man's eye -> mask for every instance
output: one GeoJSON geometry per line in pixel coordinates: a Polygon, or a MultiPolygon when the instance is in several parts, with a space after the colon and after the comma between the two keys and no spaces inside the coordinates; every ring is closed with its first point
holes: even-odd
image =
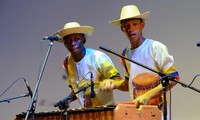
{"type": "Polygon", "coordinates": [[[122,28],[129,29],[129,26],[125,26],[122,28]]]}
{"type": "Polygon", "coordinates": [[[134,22],[133,26],[137,26],[139,24],[135,23],[134,22]]]}
{"type": "Polygon", "coordinates": [[[74,39],[75,41],[80,40],[80,38],[76,38],[74,39]]]}

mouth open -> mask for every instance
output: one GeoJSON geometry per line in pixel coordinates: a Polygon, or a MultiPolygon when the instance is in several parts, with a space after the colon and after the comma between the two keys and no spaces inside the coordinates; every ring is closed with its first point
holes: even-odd
{"type": "Polygon", "coordinates": [[[136,36],[136,33],[131,33],[133,34],[129,34],[129,38],[130,36],[131,38],[136,36]]]}

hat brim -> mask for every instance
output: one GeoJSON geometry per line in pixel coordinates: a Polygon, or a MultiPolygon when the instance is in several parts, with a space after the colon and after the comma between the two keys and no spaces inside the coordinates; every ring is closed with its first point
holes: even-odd
{"type": "Polygon", "coordinates": [[[87,35],[92,35],[93,31],[94,33],[94,28],[89,26],[81,26],[79,27],[69,28],[60,30],[55,33],[54,35],[56,35],[56,34],[61,36],[62,38],[63,39],[57,41],[63,43],[64,43],[63,37],[64,37],[71,34],[81,33],[86,35],[89,36],[87,35]]]}
{"type": "Polygon", "coordinates": [[[121,21],[124,20],[134,18],[140,18],[145,21],[148,17],[149,17],[150,11],[148,11],[144,13],[136,16],[130,17],[125,18],[111,21],[108,22],[111,23],[113,25],[117,26],[121,26],[121,21]]]}

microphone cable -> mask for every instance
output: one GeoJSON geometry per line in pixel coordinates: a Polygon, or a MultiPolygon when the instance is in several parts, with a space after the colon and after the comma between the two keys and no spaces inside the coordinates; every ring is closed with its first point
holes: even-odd
{"type": "Polygon", "coordinates": [[[77,83],[76,84],[72,89],[73,91],[76,86],[78,90],[79,89],[78,85],[84,80],[89,73],[92,74],[92,72],[90,70],[89,72],[85,74],[83,78],[77,83]]]}
{"type": "Polygon", "coordinates": [[[187,86],[182,86],[185,87],[190,87],[193,83],[195,79],[199,76],[200,76],[200,74],[196,74],[198,75],[195,75],[193,79],[189,85],[187,86]]]}
{"type": "Polygon", "coordinates": [[[13,86],[13,84],[17,82],[19,80],[25,80],[25,78],[19,78],[17,79],[8,86],[9,87],[5,89],[0,95],[0,97],[9,89],[13,86]]]}

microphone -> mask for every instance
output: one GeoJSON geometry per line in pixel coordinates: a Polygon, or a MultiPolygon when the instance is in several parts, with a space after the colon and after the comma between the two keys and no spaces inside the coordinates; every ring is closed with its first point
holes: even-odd
{"type": "Polygon", "coordinates": [[[57,41],[62,39],[61,36],[57,35],[52,35],[54,36],[46,36],[41,39],[44,40],[48,40],[53,41],[57,41]]]}
{"type": "Polygon", "coordinates": [[[59,105],[59,107],[63,106],[63,104],[67,102],[67,101],[71,99],[77,94],[82,91],[85,91],[88,87],[92,87],[90,86],[92,85],[88,84],[85,86],[80,88],[79,90],[72,94],[71,92],[67,97],[66,97],[61,100],[55,104],[54,103],[54,107],[58,107],[59,105]]]}
{"type": "Polygon", "coordinates": [[[65,103],[69,100],[72,99],[73,95],[72,97],[72,94],[69,94],[69,95],[61,100],[55,104],[54,103],[54,107],[58,107],[63,108],[67,107],[66,104],[63,103],[65,103]]]}
{"type": "Polygon", "coordinates": [[[96,96],[96,94],[94,90],[94,82],[92,81],[93,75],[91,71],[91,91],[90,96],[91,98],[95,98],[96,96]]]}
{"type": "Polygon", "coordinates": [[[28,82],[24,79],[26,86],[28,90],[28,92],[32,99],[33,94],[31,89],[29,85],[28,86],[28,82]]]}
{"type": "Polygon", "coordinates": [[[197,45],[197,47],[200,47],[200,42],[198,42],[197,45]]]}

